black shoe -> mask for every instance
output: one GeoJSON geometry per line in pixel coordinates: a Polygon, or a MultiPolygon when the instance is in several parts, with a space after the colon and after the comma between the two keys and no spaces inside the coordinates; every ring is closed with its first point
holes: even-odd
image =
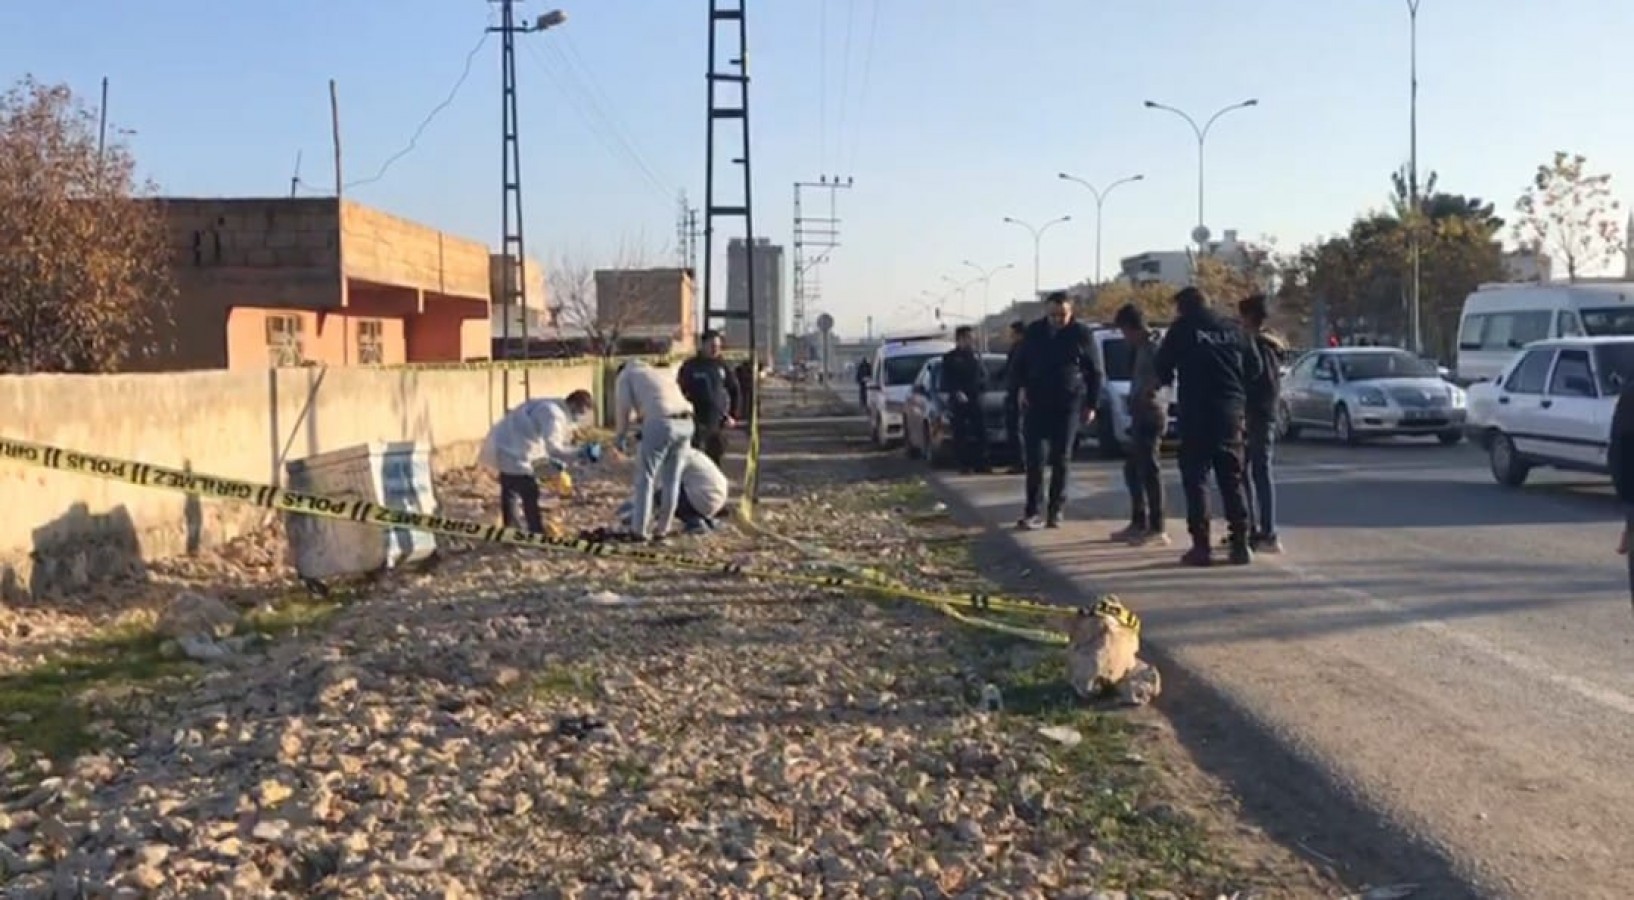
{"type": "Polygon", "coordinates": [[[1061,511],[1052,511],[1047,514],[1045,525],[1046,528],[1055,529],[1061,527],[1062,515],[1061,511]]]}
{"type": "Polygon", "coordinates": [[[1253,560],[1253,553],[1246,539],[1238,538],[1231,543],[1228,558],[1228,562],[1232,565],[1250,565],[1253,560]]]}
{"type": "Polygon", "coordinates": [[[1207,541],[1199,543],[1194,541],[1193,547],[1180,558],[1180,565],[1194,567],[1208,567],[1212,565],[1212,553],[1207,541]]]}

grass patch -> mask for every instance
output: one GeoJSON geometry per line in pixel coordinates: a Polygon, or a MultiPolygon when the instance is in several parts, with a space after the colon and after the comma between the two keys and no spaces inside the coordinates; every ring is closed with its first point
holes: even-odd
{"type": "Polygon", "coordinates": [[[528,699],[539,702],[548,702],[566,699],[590,699],[599,691],[600,683],[594,669],[586,665],[560,665],[547,668],[523,682],[523,692],[528,699]]]}
{"type": "Polygon", "coordinates": [[[112,725],[121,714],[131,714],[133,700],[165,683],[178,681],[197,669],[194,664],[161,656],[159,637],[148,627],[120,626],[71,647],[28,670],[0,676],[0,737],[22,756],[60,761],[94,749],[107,737],[96,726],[105,723],[112,725]]]}
{"type": "Polygon", "coordinates": [[[243,615],[236,629],[239,634],[257,633],[271,637],[294,635],[321,627],[333,618],[343,605],[343,598],[332,595],[323,599],[312,598],[303,593],[293,592],[274,605],[253,610],[243,615]]]}

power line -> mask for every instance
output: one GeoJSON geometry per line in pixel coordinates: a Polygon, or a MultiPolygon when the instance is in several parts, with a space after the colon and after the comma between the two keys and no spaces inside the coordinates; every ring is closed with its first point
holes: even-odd
{"type": "Polygon", "coordinates": [[[648,155],[641,152],[643,147],[630,130],[624,127],[623,120],[608,109],[616,110],[616,106],[603,89],[593,70],[583,58],[571,37],[563,41],[562,50],[572,67],[581,72],[590,89],[589,94],[593,100],[599,100],[598,106],[612,126],[615,133],[621,135],[630,146],[636,157],[642,161],[646,168],[656,173],[662,183],[668,185],[673,183],[661,170],[650,164],[648,155]]]}
{"type": "Polygon", "coordinates": [[[437,116],[451,105],[471,73],[475,59],[488,40],[489,32],[485,29],[475,46],[470,50],[465,59],[462,71],[443,101],[431,109],[413,133],[406,146],[397,153],[386,160],[372,177],[345,183],[347,189],[374,183],[381,180],[395,163],[416,149],[417,142],[437,116]]]}
{"type": "Polygon", "coordinates": [[[863,127],[860,120],[865,110],[871,75],[871,71],[878,28],[880,9],[883,0],[871,0],[871,10],[868,34],[865,45],[857,106],[859,121],[855,129],[855,136],[852,149],[850,170],[855,171],[862,141],[863,127]]]}
{"type": "Polygon", "coordinates": [[[849,80],[855,13],[855,0],[847,0],[844,37],[842,45],[839,96],[835,137],[835,146],[837,163],[843,157],[846,132],[846,113],[849,96],[849,80]]]}

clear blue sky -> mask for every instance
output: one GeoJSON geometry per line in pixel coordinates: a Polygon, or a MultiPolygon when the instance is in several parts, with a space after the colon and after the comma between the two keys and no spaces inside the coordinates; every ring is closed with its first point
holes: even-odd
{"type": "MultiPolygon", "coordinates": [[[[1390,171],[1407,158],[1407,0],[1123,0],[749,0],[758,232],[788,244],[793,181],[830,173],[855,176],[856,188],[840,198],[845,242],[822,273],[822,302],[844,333],[911,319],[902,304],[947,276],[966,276],[961,260],[1018,266],[994,280],[993,305],[1031,288],[1031,238],[1000,219],[1075,216],[1044,238],[1044,285],[1076,281],[1093,269],[1093,204],[1087,191],[1054,178],[1063,169],[1098,183],[1140,171],[1148,180],[1119,189],[1106,204],[1105,269],[1123,254],[1181,247],[1195,219],[1196,143],[1178,117],[1141,108],[1147,97],[1203,115],[1248,96],[1261,106],[1223,118],[1208,140],[1208,221],[1213,230],[1274,236],[1283,250],[1343,229],[1356,212],[1384,203],[1390,171]]],[[[322,189],[331,183],[327,79],[339,81],[346,178],[370,177],[447,95],[492,11],[485,0],[283,0],[219,3],[173,0],[13,0],[0,4],[0,76],[68,82],[94,104],[100,77],[111,78],[110,119],[131,130],[141,164],[167,193],[186,195],[286,194],[298,151],[303,179],[322,189]]],[[[562,4],[571,20],[560,30],[519,40],[525,189],[530,256],[611,262],[621,246],[643,248],[650,263],[672,259],[677,191],[702,201],[706,0],[531,0],[519,8],[531,16],[562,4]]],[[[1450,190],[1492,198],[1506,212],[1536,166],[1556,148],[1582,152],[1634,200],[1634,3],[1619,0],[1424,0],[1420,15],[1420,161],[1450,190]]],[[[455,100],[382,180],[353,189],[352,197],[451,231],[498,242],[498,40],[489,41],[455,100]]]]}

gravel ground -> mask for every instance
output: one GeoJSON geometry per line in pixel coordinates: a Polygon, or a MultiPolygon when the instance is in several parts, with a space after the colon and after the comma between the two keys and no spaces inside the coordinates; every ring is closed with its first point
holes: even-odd
{"type": "MultiPolygon", "coordinates": [[[[1228,796],[1189,766],[1156,713],[1081,709],[1061,681],[1060,652],[961,627],[928,610],[836,591],[662,571],[618,561],[504,548],[455,548],[431,571],[395,574],[324,603],[301,599],[284,567],[278,527],[221,552],[155,569],[147,583],[113,588],[97,602],[152,610],[186,589],[209,595],[244,613],[224,659],[191,664],[151,634],[152,612],[129,614],[89,642],[68,643],[63,622],[12,613],[11,630],[53,635],[0,658],[6,798],[0,814],[0,887],[6,897],[98,896],[551,897],[1328,897],[1342,893],[1330,880],[1235,819],[1228,796]],[[1002,692],[1003,712],[981,709],[987,684],[1002,692]]],[[[839,548],[901,576],[971,582],[959,529],[899,460],[866,451],[858,424],[770,424],[765,435],[764,525],[801,540],[839,548]]],[[[794,545],[736,531],[671,541],[669,552],[788,568],[804,564],[794,545]]],[[[568,528],[598,526],[627,488],[628,464],[613,462],[580,479],[578,496],[556,510],[568,528]]],[[[492,480],[469,470],[440,478],[440,497],[454,515],[491,518],[492,480]]],[[[810,394],[797,405],[769,393],[769,416],[830,411],[810,394]]]]}

